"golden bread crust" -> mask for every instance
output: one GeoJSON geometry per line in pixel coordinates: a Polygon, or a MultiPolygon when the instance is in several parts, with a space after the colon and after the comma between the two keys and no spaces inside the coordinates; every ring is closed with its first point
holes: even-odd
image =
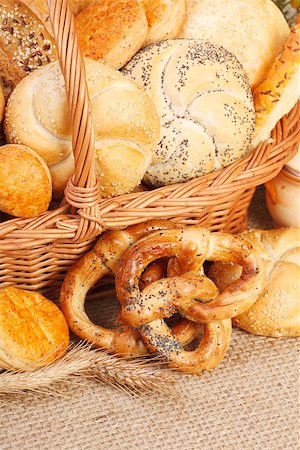
{"type": "MultiPolygon", "coordinates": [[[[243,232],[241,236],[255,247],[261,256],[266,267],[267,277],[264,289],[258,299],[250,309],[233,319],[233,324],[251,333],[260,335],[278,337],[300,336],[300,228],[283,228],[268,231],[262,230],[251,230],[243,232]]],[[[214,264],[210,271],[209,275],[221,291],[240,276],[241,267],[235,264],[230,264],[223,262],[214,264]]]]}
{"type": "Polygon", "coordinates": [[[63,356],[69,344],[69,330],[63,315],[56,305],[48,300],[39,293],[21,290],[14,287],[7,287],[0,290],[0,367],[7,369],[16,369],[30,371],[46,365],[63,356]]]}
{"type": "Polygon", "coordinates": [[[52,191],[51,176],[47,165],[37,153],[25,146],[14,144],[10,144],[0,147],[0,210],[16,217],[31,218],[47,211],[52,197],[52,191]]]}
{"type": "Polygon", "coordinates": [[[112,67],[116,69],[123,67],[137,52],[142,46],[146,38],[148,31],[148,24],[144,8],[137,0],[104,0],[85,9],[76,17],[75,22],[78,33],[78,37],[80,46],[83,56],[104,62],[112,67]]]}
{"type": "Polygon", "coordinates": [[[148,34],[143,46],[146,46],[159,41],[169,39],[174,39],[178,36],[182,29],[186,18],[186,0],[142,0],[145,9],[149,27],[148,34]]]}
{"type": "Polygon", "coordinates": [[[256,116],[256,126],[254,139],[252,145],[254,147],[264,140],[268,139],[272,130],[278,121],[286,114],[290,111],[300,97],[300,24],[297,24],[291,31],[287,40],[281,51],[275,60],[265,80],[257,86],[253,93],[256,116]]]}

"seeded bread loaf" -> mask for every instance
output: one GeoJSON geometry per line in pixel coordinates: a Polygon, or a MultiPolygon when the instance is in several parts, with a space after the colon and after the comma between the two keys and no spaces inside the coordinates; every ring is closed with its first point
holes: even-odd
{"type": "Polygon", "coordinates": [[[20,81],[24,77],[29,73],[56,59],[56,52],[54,43],[52,38],[47,31],[44,26],[31,10],[25,6],[20,1],[14,0],[0,0],[0,75],[3,87],[5,98],[7,99],[14,88],[20,81]]]}
{"type": "Polygon", "coordinates": [[[152,163],[147,172],[145,181],[156,186],[185,182],[191,179],[225,167],[246,154],[249,149],[254,129],[254,111],[253,100],[247,76],[235,56],[216,44],[199,40],[180,39],[163,41],[144,48],[123,69],[124,74],[143,86],[155,103],[161,122],[161,135],[152,163]]]}

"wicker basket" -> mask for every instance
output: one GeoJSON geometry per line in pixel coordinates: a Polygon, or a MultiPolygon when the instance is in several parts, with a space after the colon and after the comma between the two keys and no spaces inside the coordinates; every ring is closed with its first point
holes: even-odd
{"type": "Polygon", "coordinates": [[[92,246],[95,239],[106,229],[118,229],[154,218],[168,218],[178,223],[189,224],[200,224],[214,231],[238,232],[245,228],[247,223],[247,211],[256,187],[272,179],[295,153],[298,147],[300,126],[299,118],[300,106],[296,105],[292,111],[278,123],[272,133],[272,139],[262,144],[249,155],[226,168],[219,171],[183,184],[179,184],[156,189],[137,192],[111,199],[101,199],[94,169],[93,150],[93,135],[90,105],[85,78],[85,71],[77,41],[73,18],[67,0],[48,0],[51,20],[57,45],[60,63],[65,79],[73,126],[73,149],[75,157],[75,173],[65,191],[65,200],[61,206],[34,219],[15,219],[4,222],[0,225],[0,282],[2,286],[13,285],[34,290],[46,290],[59,287],[69,266],[92,246]]]}

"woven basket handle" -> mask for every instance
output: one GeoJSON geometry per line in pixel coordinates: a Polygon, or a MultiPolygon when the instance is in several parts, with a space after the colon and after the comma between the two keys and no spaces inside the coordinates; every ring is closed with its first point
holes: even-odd
{"type": "Polygon", "coordinates": [[[76,209],[80,217],[80,222],[74,240],[80,242],[92,239],[101,233],[103,225],[101,221],[99,204],[100,196],[99,185],[95,174],[94,151],[94,134],[92,124],[92,114],[86,79],[85,67],[78,43],[78,39],[74,24],[74,16],[69,5],[69,0],[47,0],[50,15],[50,19],[56,42],[59,61],[65,81],[66,91],[69,105],[72,124],[72,145],[75,161],[75,174],[69,181],[65,191],[65,199],[72,207],[73,213],[76,209]]]}

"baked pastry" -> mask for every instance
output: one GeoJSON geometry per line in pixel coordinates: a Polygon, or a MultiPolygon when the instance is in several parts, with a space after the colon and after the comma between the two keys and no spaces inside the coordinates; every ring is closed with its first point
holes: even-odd
{"type": "Polygon", "coordinates": [[[44,212],[48,209],[52,196],[51,176],[48,167],[41,157],[35,152],[29,148],[22,145],[11,144],[0,147],[0,210],[6,213],[17,217],[28,218],[34,217],[44,212]]]}
{"type": "Polygon", "coordinates": [[[91,58],[105,63],[116,69],[120,68],[126,64],[137,52],[142,46],[148,33],[148,23],[143,5],[137,0],[103,0],[85,9],[76,17],[75,22],[78,34],[79,43],[83,56],[91,58]]]}
{"type": "Polygon", "coordinates": [[[1,84],[0,85],[0,122],[1,122],[4,116],[5,104],[5,99],[3,91],[1,84]]]}
{"type": "Polygon", "coordinates": [[[282,13],[272,0],[253,0],[249,1],[233,0],[191,0],[187,0],[187,19],[180,37],[185,38],[197,38],[206,39],[221,45],[236,56],[247,73],[252,87],[256,86],[265,77],[275,58],[281,49],[289,33],[289,27],[282,13]]]}
{"type": "Polygon", "coordinates": [[[254,129],[254,111],[252,95],[245,72],[235,57],[221,47],[206,41],[181,39],[160,42],[141,50],[122,70],[125,75],[144,86],[156,105],[161,121],[161,135],[152,164],[149,168],[144,180],[148,183],[158,186],[183,182],[208,173],[226,166],[245,155],[249,149],[254,129]]]}
{"type": "Polygon", "coordinates": [[[287,40],[281,51],[275,60],[265,80],[257,86],[253,93],[256,116],[256,124],[255,133],[252,145],[254,147],[269,138],[272,130],[278,121],[293,108],[300,96],[300,24],[297,24],[291,31],[287,40]]]}
{"type": "Polygon", "coordinates": [[[144,46],[163,40],[176,38],[182,30],[186,16],[186,0],[142,0],[146,13],[149,27],[149,31],[146,39],[144,43],[144,46]]]}
{"type": "Polygon", "coordinates": [[[0,5],[0,16],[1,20],[0,33],[0,75],[6,100],[19,81],[24,77],[34,70],[56,59],[56,50],[53,40],[41,22],[30,9],[17,0],[1,0],[0,5]]]}
{"type": "MultiPolygon", "coordinates": [[[[116,71],[105,65],[86,58],[87,83],[92,104],[95,141],[96,170],[99,177],[103,196],[109,196],[123,194],[132,190],[140,183],[151,161],[159,134],[159,121],[153,103],[143,89],[116,71]]],[[[66,98],[64,81],[59,65],[55,62],[28,76],[17,86],[8,102],[5,119],[5,133],[8,142],[24,144],[34,149],[48,164],[52,177],[54,192],[62,192],[74,170],[74,164],[71,139],[71,126],[66,98]]]]}
{"type": "MultiPolygon", "coordinates": [[[[240,235],[258,250],[264,262],[267,272],[267,279],[263,290],[258,299],[250,309],[233,319],[233,324],[251,333],[265,336],[282,337],[300,336],[300,228],[282,228],[268,231],[258,230],[247,230],[240,235]]],[[[241,267],[235,264],[223,262],[216,262],[210,270],[209,276],[217,285],[221,291],[234,281],[240,277],[241,267]]]]}
{"type": "Polygon", "coordinates": [[[0,368],[27,371],[32,371],[47,365],[63,356],[67,349],[69,342],[69,330],[63,315],[56,305],[37,292],[24,291],[14,287],[8,287],[0,289],[0,368]]]}

